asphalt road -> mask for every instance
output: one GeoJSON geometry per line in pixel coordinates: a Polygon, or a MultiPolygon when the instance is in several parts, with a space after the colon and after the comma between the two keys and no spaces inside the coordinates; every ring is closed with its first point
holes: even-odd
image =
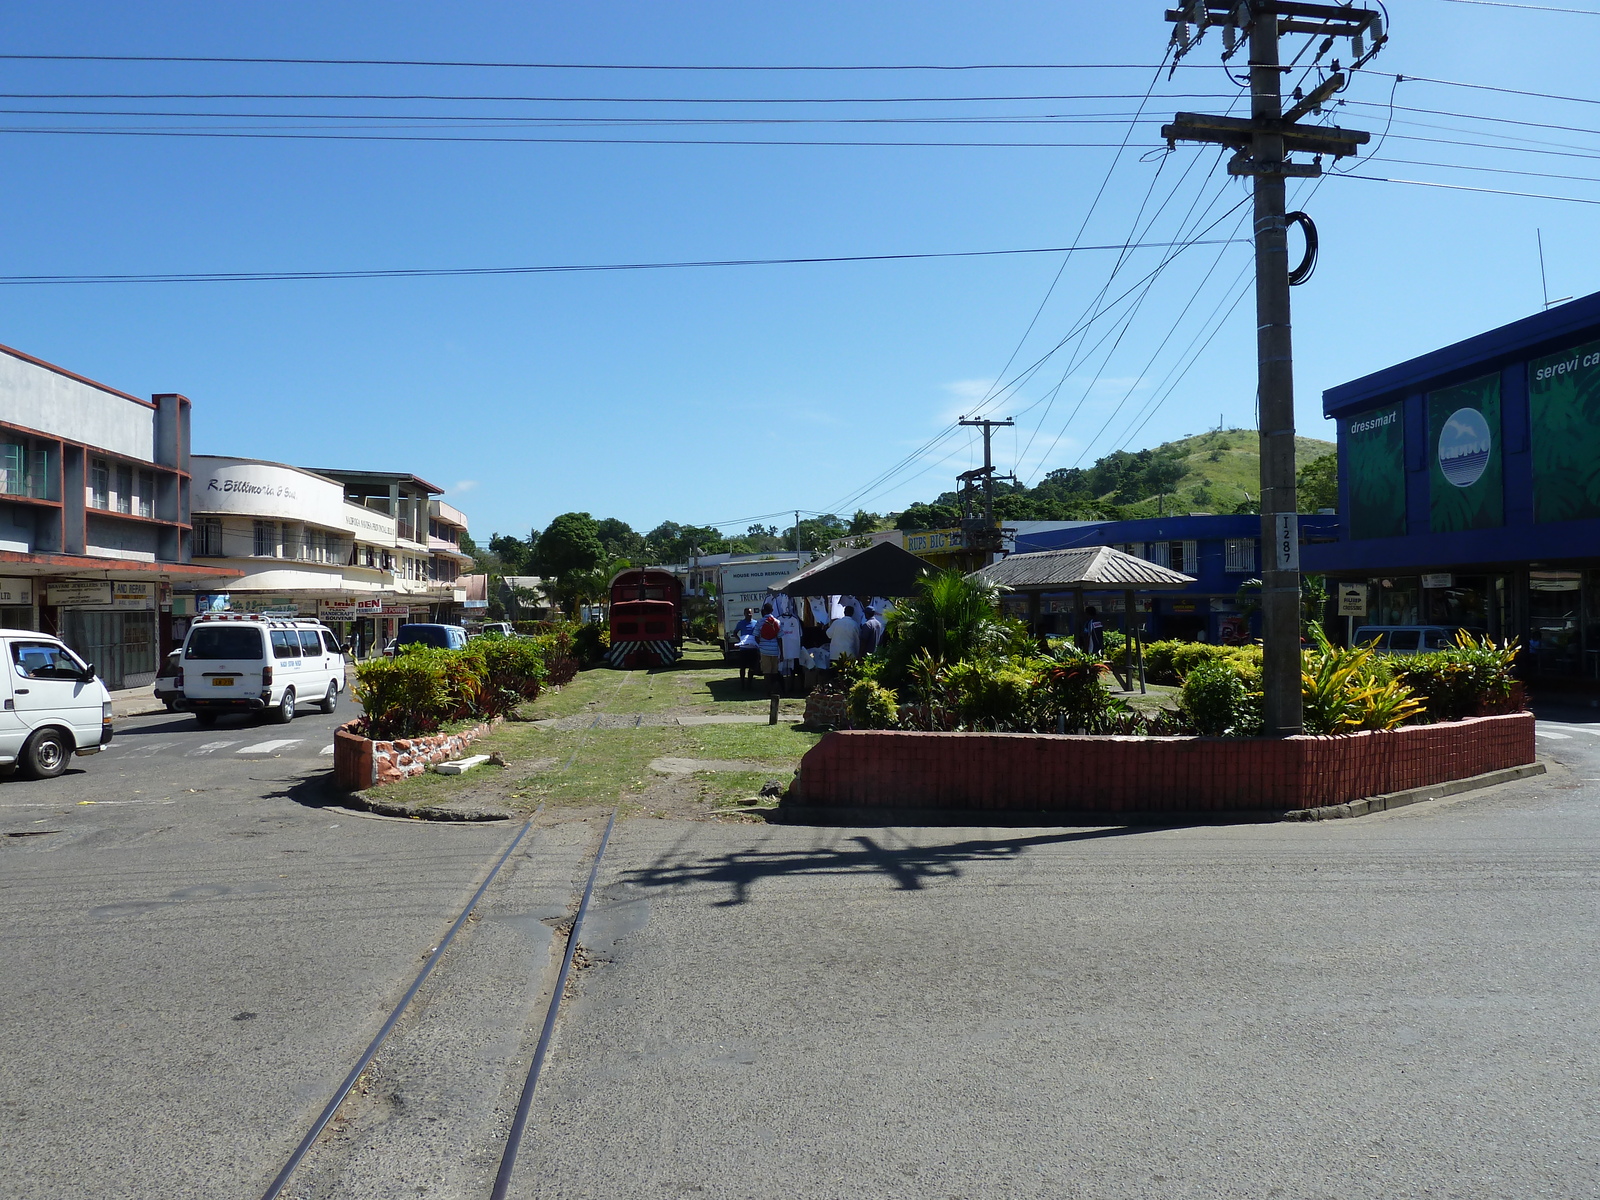
{"type": "MultiPolygon", "coordinates": [[[[513,1192],[524,1197],[1582,1197],[1600,1191],[1599,992],[1600,711],[1571,711],[1540,723],[1551,776],[1354,821],[1145,830],[768,827],[633,819],[617,828],[513,1192]]],[[[309,714],[285,729],[160,717],[123,722],[116,751],[76,762],[83,773],[37,784],[0,780],[0,834],[0,869],[6,971],[0,993],[0,1197],[256,1197],[514,830],[372,819],[318,807],[331,720],[309,714]]],[[[287,1196],[484,1198],[550,983],[555,924],[580,887],[596,828],[570,823],[532,833],[287,1196]]]]}

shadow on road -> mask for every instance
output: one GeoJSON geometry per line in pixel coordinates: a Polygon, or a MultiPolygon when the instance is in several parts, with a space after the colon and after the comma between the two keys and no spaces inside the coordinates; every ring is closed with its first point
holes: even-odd
{"type": "Polygon", "coordinates": [[[1163,826],[1110,828],[997,839],[970,839],[943,845],[890,848],[863,834],[849,839],[850,846],[794,851],[737,851],[685,863],[663,863],[624,873],[624,881],[641,888],[682,887],[697,884],[728,884],[732,895],[715,903],[720,908],[748,903],[751,886],[762,879],[806,875],[846,875],[879,874],[893,880],[900,890],[922,890],[929,881],[960,878],[965,864],[1018,859],[1031,848],[1147,833],[1163,826]]]}

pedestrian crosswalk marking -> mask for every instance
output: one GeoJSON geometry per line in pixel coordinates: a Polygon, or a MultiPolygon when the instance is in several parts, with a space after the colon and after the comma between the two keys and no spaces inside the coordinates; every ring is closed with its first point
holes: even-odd
{"type": "Polygon", "coordinates": [[[204,744],[191,751],[191,755],[211,754],[217,751],[237,744],[239,739],[232,739],[212,742],[204,744]]]}
{"type": "Polygon", "coordinates": [[[1556,740],[1571,740],[1571,735],[1566,733],[1562,733],[1546,730],[1536,729],[1535,736],[1556,740]]]}
{"type": "Polygon", "coordinates": [[[319,755],[326,756],[332,756],[335,752],[335,748],[333,744],[329,744],[319,751],[319,755]]]}
{"type": "Polygon", "coordinates": [[[141,754],[151,754],[180,744],[172,741],[159,741],[155,742],[128,742],[121,747],[130,753],[141,754]]]}
{"type": "Polygon", "coordinates": [[[243,754],[272,753],[300,743],[300,739],[280,739],[262,742],[240,748],[234,753],[243,754]]]}

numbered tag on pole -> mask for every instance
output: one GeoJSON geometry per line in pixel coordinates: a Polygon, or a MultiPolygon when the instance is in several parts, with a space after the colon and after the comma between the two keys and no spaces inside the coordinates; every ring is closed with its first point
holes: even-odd
{"type": "Polygon", "coordinates": [[[1275,566],[1278,571],[1296,571],[1300,570],[1298,527],[1298,519],[1295,513],[1276,513],[1275,566]]]}

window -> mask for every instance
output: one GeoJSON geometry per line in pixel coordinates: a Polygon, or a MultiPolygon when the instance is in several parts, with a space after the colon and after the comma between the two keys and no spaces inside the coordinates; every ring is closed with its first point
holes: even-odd
{"type": "Polygon", "coordinates": [[[1413,652],[1417,650],[1421,631],[1396,629],[1390,632],[1388,649],[1399,652],[1413,652]]]}
{"type": "Polygon", "coordinates": [[[1170,543],[1170,566],[1173,570],[1192,575],[1196,574],[1198,569],[1197,542],[1192,540],[1170,543]]]}
{"type": "Polygon", "coordinates": [[[91,496],[90,501],[91,506],[97,509],[106,510],[110,508],[111,469],[109,463],[103,459],[92,459],[89,474],[91,496]]]}
{"type": "Polygon", "coordinates": [[[154,472],[142,471],[139,474],[139,485],[137,495],[137,515],[147,518],[153,517],[153,510],[156,485],[154,472]]]}
{"type": "Polygon", "coordinates": [[[221,625],[202,625],[192,630],[183,654],[186,659],[215,660],[229,659],[255,661],[262,657],[261,632],[259,628],[221,625]]]}
{"type": "Polygon", "coordinates": [[[274,657],[280,659],[299,658],[301,655],[300,644],[296,631],[290,630],[273,630],[270,634],[274,657]]]}
{"type": "Polygon", "coordinates": [[[337,640],[330,631],[324,630],[321,633],[321,638],[326,651],[328,654],[338,655],[343,653],[337,640]]]}
{"type": "Polygon", "coordinates": [[[1149,560],[1160,566],[1168,567],[1172,566],[1170,551],[1171,543],[1163,542],[1150,543],[1149,550],[1149,560]]]}
{"type": "Polygon", "coordinates": [[[15,495],[26,495],[28,490],[26,465],[28,453],[26,445],[12,442],[2,442],[0,446],[0,492],[15,495]]]}
{"type": "Polygon", "coordinates": [[[276,557],[278,552],[277,540],[278,536],[277,522],[257,519],[254,523],[254,538],[253,555],[260,557],[276,557]]]}
{"type": "Polygon", "coordinates": [[[129,514],[133,513],[133,486],[134,472],[130,464],[118,464],[117,472],[116,510],[120,513],[129,514]]]}
{"type": "Polygon", "coordinates": [[[320,638],[317,632],[313,630],[300,630],[298,633],[303,657],[319,657],[323,652],[320,638]]]}
{"type": "Polygon", "coordinates": [[[193,555],[199,557],[218,557],[223,555],[222,522],[220,517],[201,517],[196,519],[193,530],[193,555]]]}
{"type": "Polygon", "coordinates": [[[52,643],[15,642],[11,648],[17,675],[27,679],[52,679],[82,681],[86,672],[85,666],[63,646],[52,643]]]}
{"type": "Polygon", "coordinates": [[[1244,538],[1231,538],[1225,540],[1225,571],[1229,573],[1254,573],[1256,569],[1256,539],[1244,538]]]}

